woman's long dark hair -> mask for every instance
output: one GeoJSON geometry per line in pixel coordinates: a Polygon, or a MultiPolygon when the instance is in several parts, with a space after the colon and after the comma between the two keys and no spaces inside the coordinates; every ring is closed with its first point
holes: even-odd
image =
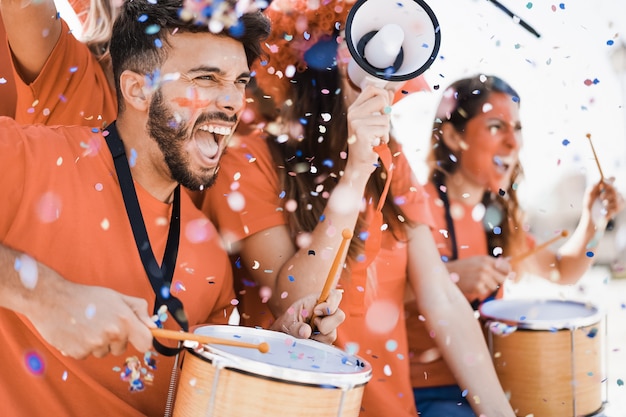
{"type": "MultiPolygon", "coordinates": [[[[269,136],[267,140],[273,158],[278,167],[278,175],[285,194],[283,201],[296,200],[299,209],[288,213],[290,231],[294,239],[299,233],[312,231],[319,222],[327,202],[327,196],[332,192],[345,168],[347,158],[342,158],[341,155],[348,152],[348,141],[347,111],[341,89],[341,76],[336,65],[323,69],[308,68],[304,71],[296,73],[292,80],[289,99],[280,111],[281,131],[269,136]],[[299,124],[302,129],[300,136],[281,140],[281,134],[287,133],[288,125],[299,124]]],[[[400,221],[407,218],[400,207],[396,204],[391,190],[389,190],[383,210],[383,217],[390,230],[398,237],[403,236],[400,221]]],[[[387,171],[381,166],[372,174],[367,185],[365,195],[369,202],[376,205],[384,187],[387,171]]],[[[360,232],[367,230],[367,225],[362,214],[357,221],[348,256],[354,259],[363,251],[364,242],[360,237],[360,232]]],[[[399,149],[397,143],[392,139],[389,144],[392,154],[399,149]]]]}
{"type": "MultiPolygon", "coordinates": [[[[488,101],[492,93],[504,93],[510,96],[519,103],[519,96],[513,88],[503,80],[495,76],[478,75],[473,77],[459,80],[450,85],[445,92],[434,122],[431,137],[431,146],[427,161],[430,169],[429,180],[435,184],[444,183],[446,176],[456,171],[461,155],[454,152],[447,146],[442,138],[442,125],[450,123],[458,133],[464,133],[467,123],[482,112],[483,105],[488,101]]],[[[496,234],[491,230],[487,230],[489,248],[501,247],[503,256],[510,256],[523,252],[526,248],[526,241],[523,226],[523,214],[519,205],[516,188],[516,182],[523,174],[522,167],[519,160],[514,169],[508,189],[495,193],[489,192],[486,200],[499,207],[502,213],[501,233],[496,234]]]]}

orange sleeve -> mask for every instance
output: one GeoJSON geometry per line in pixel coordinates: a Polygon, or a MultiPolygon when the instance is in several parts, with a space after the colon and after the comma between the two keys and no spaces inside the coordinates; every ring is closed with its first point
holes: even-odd
{"type": "Polygon", "coordinates": [[[15,119],[22,124],[32,124],[41,123],[49,125],[83,125],[93,127],[100,127],[113,121],[117,114],[116,94],[110,85],[103,69],[86,45],[77,40],[71,33],[67,24],[61,20],[63,27],[61,36],[38,77],[30,84],[25,84],[14,68],[17,96],[15,119]]]}
{"type": "Polygon", "coordinates": [[[14,117],[17,98],[14,76],[11,64],[11,56],[6,37],[6,33],[2,19],[0,17],[0,98],[0,116],[5,116],[14,117]]]}
{"type": "Polygon", "coordinates": [[[6,117],[0,117],[0,167],[2,167],[2,175],[0,175],[0,186],[5,196],[0,207],[0,239],[1,241],[8,232],[19,209],[24,189],[25,174],[24,169],[25,151],[24,146],[22,141],[16,139],[21,135],[21,131],[13,119],[6,117]]]}

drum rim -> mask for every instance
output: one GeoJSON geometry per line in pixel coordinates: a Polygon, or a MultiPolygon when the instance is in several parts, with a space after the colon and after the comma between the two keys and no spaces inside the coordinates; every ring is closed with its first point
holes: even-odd
{"type": "MultiPolygon", "coordinates": [[[[188,352],[199,359],[212,364],[215,363],[215,366],[219,368],[265,380],[293,385],[297,385],[317,388],[332,389],[349,389],[358,388],[366,385],[369,380],[365,380],[358,383],[353,382],[340,384],[331,383],[309,382],[298,378],[294,379],[290,373],[289,378],[258,373],[230,366],[232,363],[227,364],[222,363],[224,358],[218,356],[211,352],[204,351],[201,353],[191,348],[187,348],[188,352]]],[[[332,374],[333,376],[338,375],[355,375],[353,374],[332,374]]],[[[286,368],[284,369],[294,370],[290,368],[286,368]]],[[[321,375],[321,373],[316,374],[321,375]]],[[[331,381],[335,382],[336,380],[331,381]]]]}
{"type": "Polygon", "coordinates": [[[515,326],[519,329],[538,330],[564,330],[590,326],[598,324],[601,320],[602,315],[600,309],[591,303],[572,300],[546,299],[515,299],[499,299],[491,300],[482,304],[479,308],[479,312],[481,320],[504,323],[515,326]],[[529,307],[542,304],[565,304],[576,305],[588,310],[593,310],[593,313],[588,316],[565,319],[555,319],[552,321],[546,320],[528,319],[523,321],[507,318],[497,317],[492,313],[488,315],[485,311],[486,307],[492,306],[497,303],[499,304],[508,303],[527,303],[529,307]]]}
{"type": "MultiPolygon", "coordinates": [[[[274,364],[260,362],[254,359],[239,356],[224,350],[216,345],[202,345],[202,352],[192,348],[186,349],[203,360],[210,362],[217,367],[232,370],[237,372],[289,383],[293,382],[305,385],[329,388],[350,389],[365,385],[372,378],[372,368],[370,364],[359,356],[349,354],[334,346],[308,339],[296,339],[299,344],[318,349],[340,352],[361,362],[361,369],[351,373],[317,371],[278,366],[274,364]]],[[[228,334],[257,332],[261,338],[264,333],[266,339],[277,339],[279,334],[283,337],[292,337],[285,333],[250,327],[229,325],[212,325],[198,327],[194,332],[202,334],[201,329],[210,327],[219,330],[227,330],[228,334]]]]}

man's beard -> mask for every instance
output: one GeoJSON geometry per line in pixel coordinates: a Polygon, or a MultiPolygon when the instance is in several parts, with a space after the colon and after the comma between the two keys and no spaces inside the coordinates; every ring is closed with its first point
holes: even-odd
{"type": "Polygon", "coordinates": [[[147,127],[149,135],[154,139],[162,153],[165,161],[170,171],[172,179],[191,190],[195,190],[206,189],[215,183],[218,169],[204,170],[196,174],[191,170],[189,157],[184,149],[184,145],[190,138],[188,135],[188,129],[185,125],[184,121],[178,123],[173,113],[163,102],[162,92],[158,89],[154,94],[150,106],[147,127]]]}

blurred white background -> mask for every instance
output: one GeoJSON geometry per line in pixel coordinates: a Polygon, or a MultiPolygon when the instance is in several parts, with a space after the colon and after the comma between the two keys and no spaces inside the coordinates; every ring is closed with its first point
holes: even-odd
{"type": "MultiPolygon", "coordinates": [[[[428,150],[430,133],[435,110],[443,90],[456,79],[480,73],[497,75],[509,82],[520,94],[524,144],[521,156],[525,171],[525,180],[520,185],[520,197],[539,242],[553,236],[556,230],[566,228],[572,232],[578,218],[585,186],[600,177],[587,136],[591,135],[605,177],[616,176],[616,186],[624,193],[626,186],[626,111],[623,106],[626,96],[626,0],[579,0],[563,1],[499,0],[505,6],[535,29],[542,36],[537,38],[488,0],[426,0],[439,20],[442,37],[439,57],[424,75],[432,91],[411,94],[396,104],[393,115],[396,133],[420,179],[425,179],[424,159],[428,150]]],[[[608,263],[620,255],[626,256],[626,219],[617,218],[615,230],[605,236],[596,254],[599,262],[608,263]]]]}

